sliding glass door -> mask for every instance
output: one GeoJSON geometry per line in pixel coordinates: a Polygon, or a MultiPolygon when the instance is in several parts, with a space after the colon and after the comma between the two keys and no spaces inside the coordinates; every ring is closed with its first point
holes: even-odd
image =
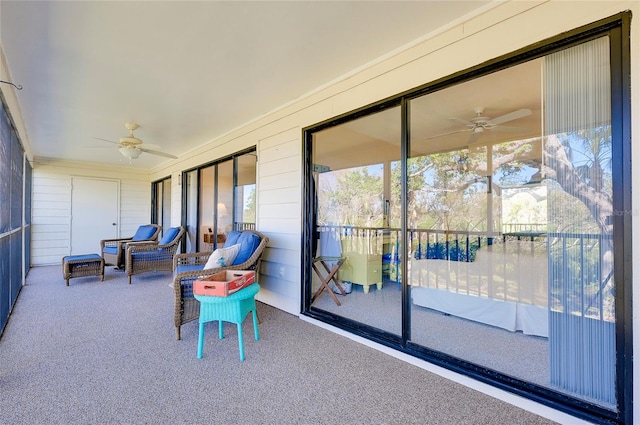
{"type": "Polygon", "coordinates": [[[162,226],[162,232],[171,227],[171,177],[166,177],[168,178],[158,181],[152,183],[152,223],[158,224],[162,226]]]}
{"type": "Polygon", "coordinates": [[[185,172],[183,176],[183,216],[187,233],[186,252],[194,252],[211,251],[223,245],[229,232],[246,228],[255,228],[255,191],[257,158],[254,152],[250,151],[237,154],[213,163],[204,165],[196,169],[185,172]]]}
{"type": "Polygon", "coordinates": [[[411,153],[407,162],[408,186],[408,282],[411,293],[411,341],[514,377],[613,408],[615,404],[615,313],[613,270],[613,227],[607,218],[612,214],[612,193],[609,40],[605,37],[411,100],[411,153]]]}
{"type": "Polygon", "coordinates": [[[401,334],[401,289],[398,272],[400,233],[399,221],[400,215],[400,107],[396,106],[315,133],[313,137],[313,196],[317,203],[315,228],[316,234],[314,262],[308,265],[312,272],[312,307],[370,326],[383,334],[388,333],[397,337],[401,334]]]}
{"type": "Polygon", "coordinates": [[[629,167],[622,155],[631,145],[621,118],[630,105],[619,101],[624,97],[620,48],[621,31],[604,29],[562,46],[556,39],[545,52],[523,57],[430,86],[305,129],[307,164],[307,247],[304,274],[303,313],[400,350],[542,400],[571,405],[602,418],[619,418],[622,394],[630,394],[631,380],[619,372],[631,366],[624,352],[631,346],[630,335],[620,332],[631,320],[624,276],[630,274],[629,251],[630,207],[629,167]]]}
{"type": "Polygon", "coordinates": [[[200,223],[200,239],[201,247],[200,251],[212,251],[217,248],[219,243],[223,244],[231,227],[231,217],[228,212],[232,210],[232,205],[233,195],[232,191],[233,181],[233,160],[228,160],[200,169],[200,187],[199,191],[200,203],[199,215],[200,223]]]}

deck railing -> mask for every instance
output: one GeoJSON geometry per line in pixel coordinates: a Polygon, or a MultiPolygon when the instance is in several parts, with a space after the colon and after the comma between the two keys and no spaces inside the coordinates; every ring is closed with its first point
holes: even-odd
{"type": "MultiPolygon", "coordinates": [[[[503,259],[508,256],[509,261],[491,265],[493,272],[488,276],[469,267],[453,267],[457,273],[443,280],[441,276],[428,276],[429,271],[408,284],[442,288],[443,283],[449,291],[533,304],[549,306],[552,310],[609,321],[613,321],[612,291],[606,289],[612,286],[612,267],[604,261],[607,246],[611,245],[611,235],[567,233],[545,233],[546,225],[529,223],[525,224],[512,224],[504,228],[505,232],[488,233],[475,231],[456,231],[436,229],[410,229],[407,234],[408,250],[407,255],[412,259],[443,259],[453,263],[462,262],[474,263],[474,256],[489,248],[495,252],[499,249],[503,259]],[[535,257],[539,262],[541,256],[544,261],[543,267],[534,272],[544,274],[541,278],[544,287],[524,291],[517,283],[519,271],[528,270],[525,263],[535,257]]],[[[318,228],[318,232],[332,232],[341,242],[343,249],[364,254],[381,255],[385,264],[396,267],[391,280],[399,281],[399,265],[403,257],[400,247],[401,231],[397,228],[387,228],[323,225],[318,228]]]]}

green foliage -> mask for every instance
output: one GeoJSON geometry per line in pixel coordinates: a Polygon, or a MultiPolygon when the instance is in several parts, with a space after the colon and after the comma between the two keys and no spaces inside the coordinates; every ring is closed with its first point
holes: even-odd
{"type": "Polygon", "coordinates": [[[243,209],[243,222],[252,223],[256,223],[256,194],[255,185],[245,186],[245,190],[249,190],[249,195],[243,209]]]}
{"type": "Polygon", "coordinates": [[[319,189],[318,193],[319,205],[319,213],[318,220],[319,224],[347,225],[365,227],[380,227],[383,223],[383,207],[382,203],[383,183],[382,175],[370,174],[369,166],[324,173],[319,175],[319,189]]]}

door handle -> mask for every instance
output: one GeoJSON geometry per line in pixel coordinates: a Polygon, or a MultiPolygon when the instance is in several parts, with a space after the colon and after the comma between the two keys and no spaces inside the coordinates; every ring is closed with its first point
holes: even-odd
{"type": "Polygon", "coordinates": [[[114,226],[118,225],[116,223],[112,223],[113,227],[114,226]]]}

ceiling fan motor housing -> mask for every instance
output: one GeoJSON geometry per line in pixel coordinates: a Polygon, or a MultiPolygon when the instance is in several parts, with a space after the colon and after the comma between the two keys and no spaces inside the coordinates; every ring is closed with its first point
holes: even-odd
{"type": "Polygon", "coordinates": [[[120,139],[120,143],[125,146],[129,146],[128,145],[132,146],[139,145],[143,143],[142,140],[132,136],[129,136],[125,137],[121,137],[120,139]]]}

